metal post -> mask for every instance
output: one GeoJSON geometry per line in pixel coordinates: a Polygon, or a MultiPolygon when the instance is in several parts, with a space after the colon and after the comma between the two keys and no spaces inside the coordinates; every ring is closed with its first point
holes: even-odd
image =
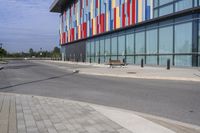
{"type": "Polygon", "coordinates": [[[167,70],[170,70],[170,59],[168,59],[167,62],[167,70]]]}
{"type": "Polygon", "coordinates": [[[144,59],[141,59],[141,66],[143,69],[144,65],[144,59]]]}

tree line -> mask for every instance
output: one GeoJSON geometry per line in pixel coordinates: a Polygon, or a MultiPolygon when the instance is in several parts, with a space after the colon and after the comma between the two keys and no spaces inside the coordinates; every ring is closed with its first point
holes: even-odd
{"type": "Polygon", "coordinates": [[[41,57],[48,58],[60,58],[61,56],[60,48],[56,47],[53,47],[55,48],[51,51],[44,50],[38,51],[34,51],[33,47],[32,49],[31,47],[28,52],[22,52],[10,53],[5,50],[6,49],[0,48],[0,58],[6,57],[10,58],[8,57],[13,58],[36,58],[40,57],[41,59],[41,57]]]}

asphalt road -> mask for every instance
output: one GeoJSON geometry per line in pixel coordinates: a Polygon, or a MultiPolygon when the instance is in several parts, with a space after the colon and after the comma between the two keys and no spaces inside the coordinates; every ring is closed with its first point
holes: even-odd
{"type": "Polygon", "coordinates": [[[153,80],[135,79],[117,78],[105,77],[91,76],[81,75],[73,73],[57,68],[53,67],[29,62],[30,61],[12,61],[0,71],[0,91],[5,92],[36,95],[69,99],[92,103],[109,106],[117,107],[158,116],[193,124],[200,126],[200,83],[196,82],[176,81],[153,80]]]}

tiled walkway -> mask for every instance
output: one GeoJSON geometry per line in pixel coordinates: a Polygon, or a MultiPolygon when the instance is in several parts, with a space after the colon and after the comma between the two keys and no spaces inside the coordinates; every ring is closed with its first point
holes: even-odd
{"type": "Polygon", "coordinates": [[[22,95],[0,93],[0,133],[59,133],[130,133],[130,132],[98,112],[88,105],[86,105],[79,103],[58,99],[42,97],[22,95]]]}

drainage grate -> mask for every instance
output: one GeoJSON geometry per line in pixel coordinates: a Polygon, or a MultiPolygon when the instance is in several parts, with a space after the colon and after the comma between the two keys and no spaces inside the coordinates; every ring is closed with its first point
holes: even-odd
{"type": "Polygon", "coordinates": [[[135,72],[127,72],[127,74],[138,74],[135,72]]]}

